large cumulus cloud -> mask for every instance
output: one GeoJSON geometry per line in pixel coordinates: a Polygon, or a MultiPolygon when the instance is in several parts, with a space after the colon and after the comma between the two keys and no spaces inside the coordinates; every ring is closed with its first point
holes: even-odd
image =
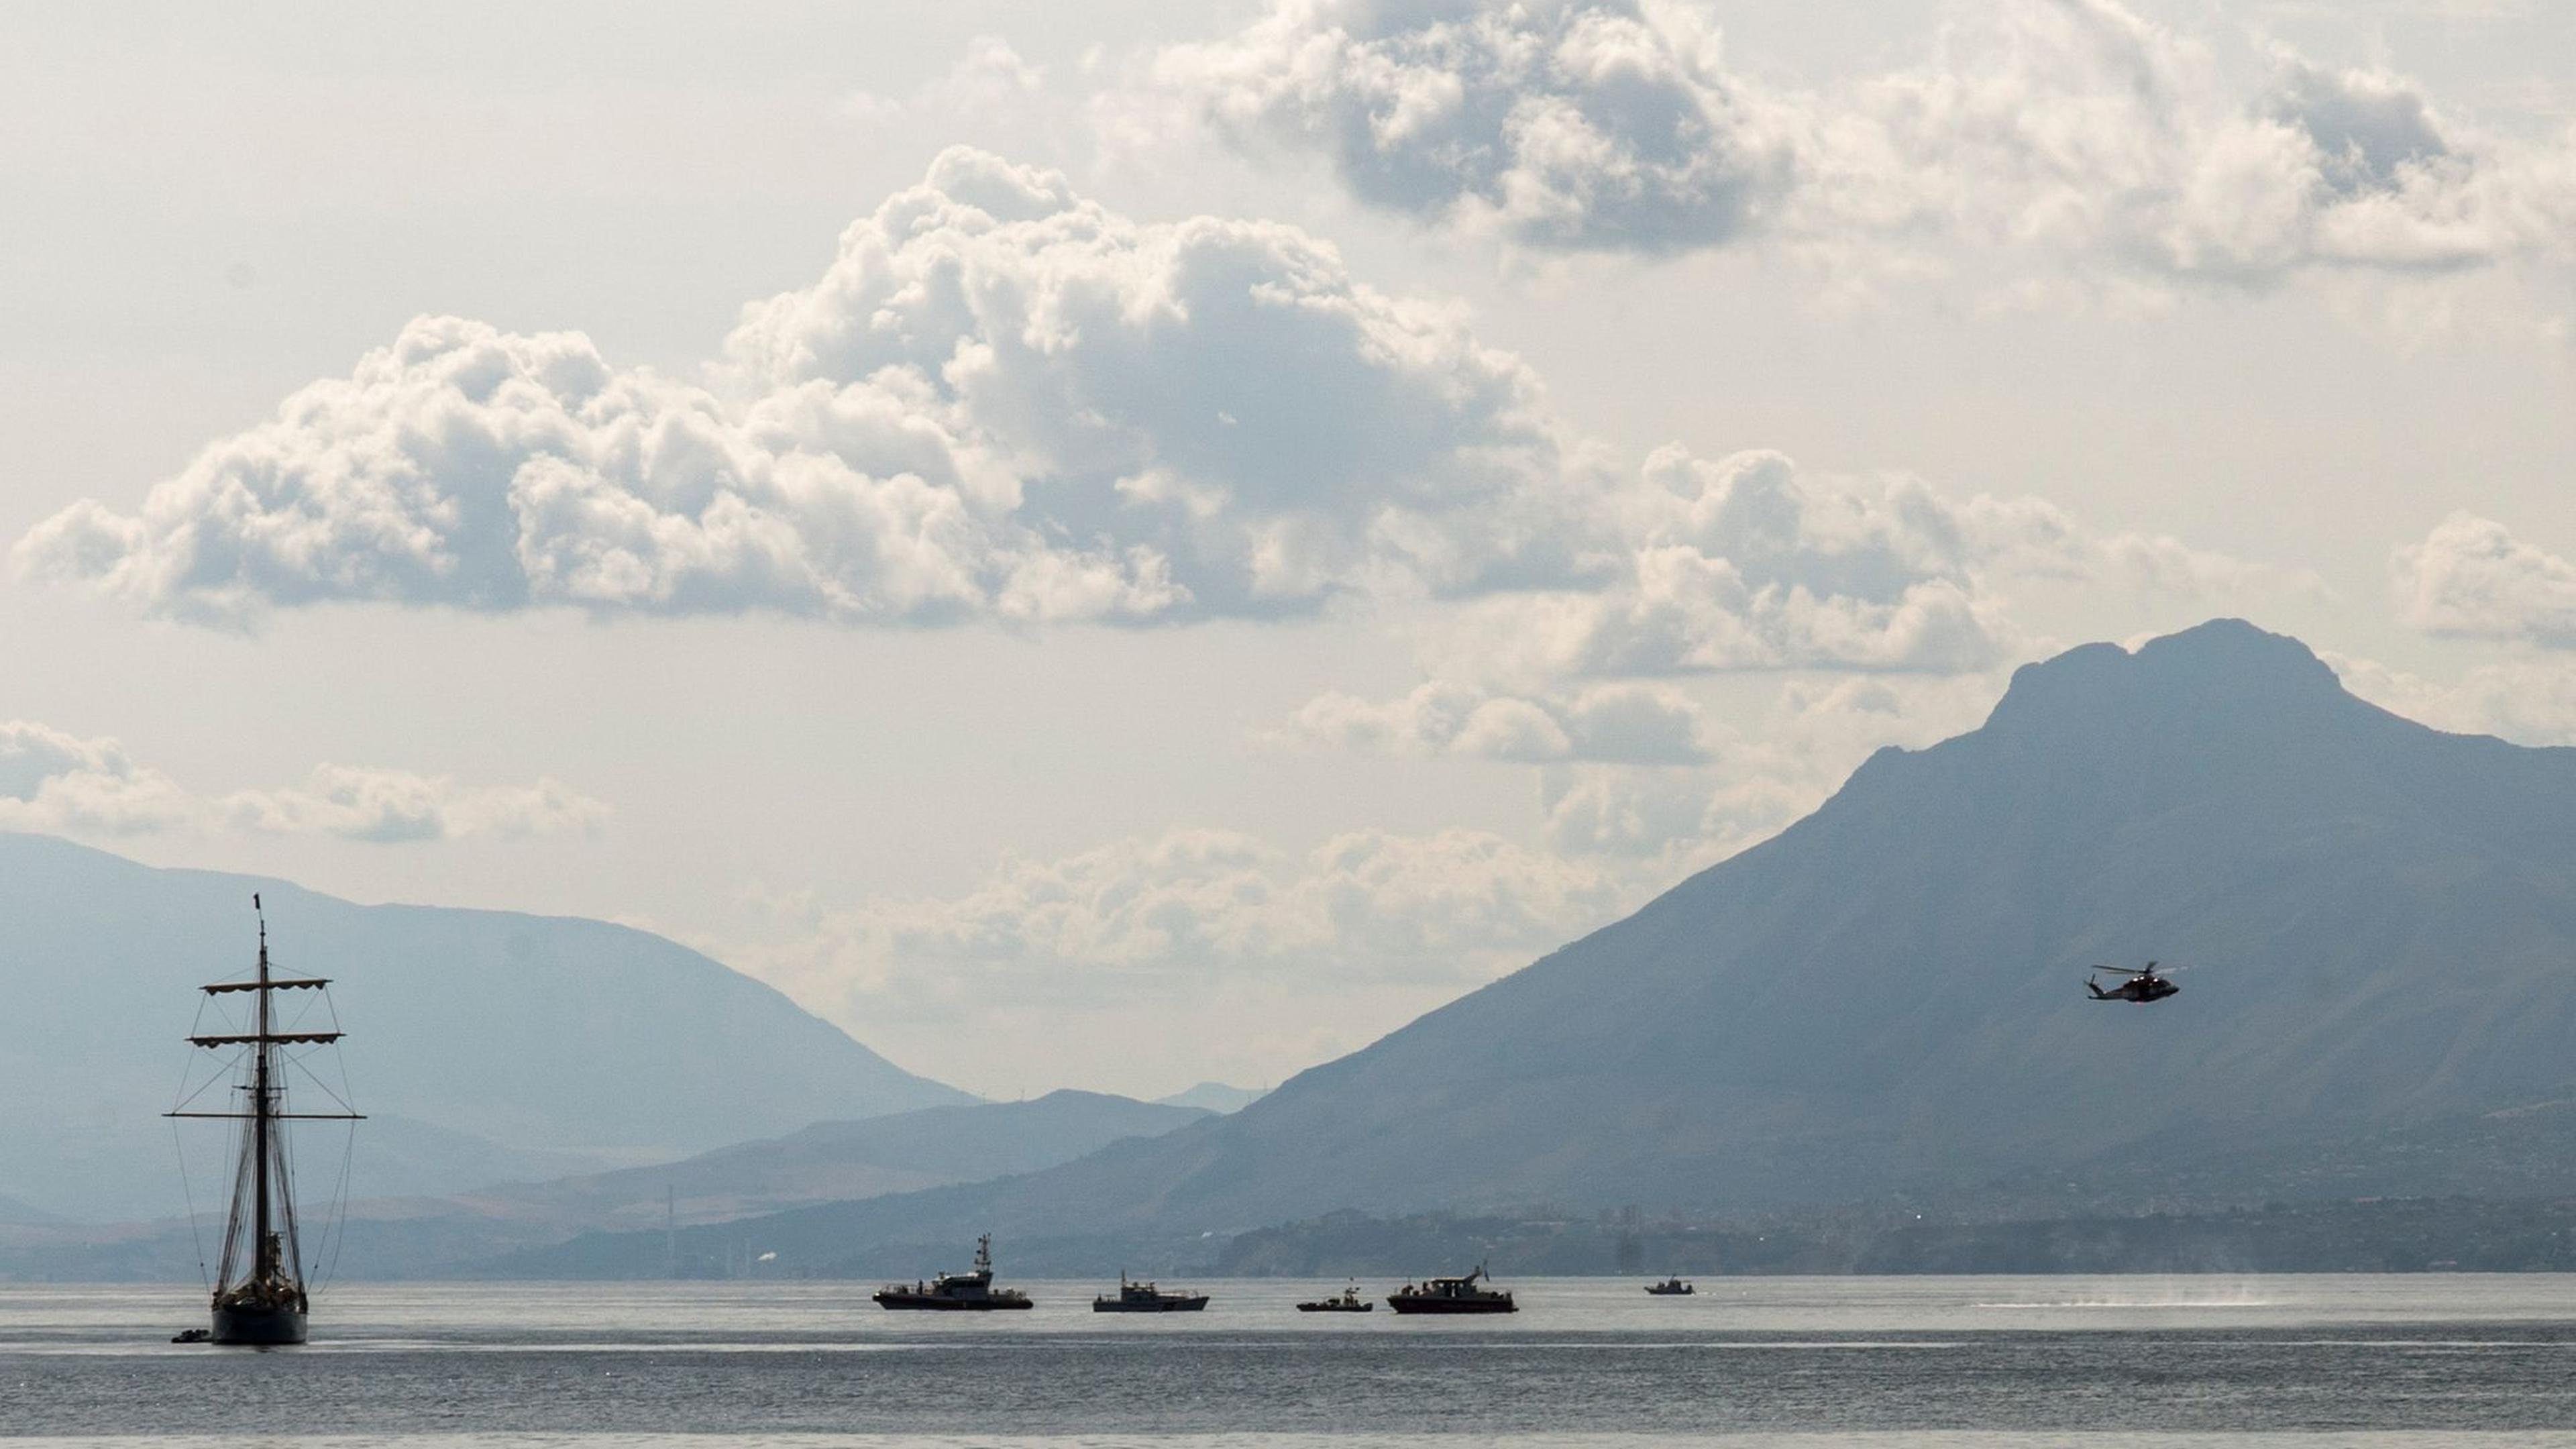
{"type": "Polygon", "coordinates": [[[1238,144],[1318,153],[1363,201],[1434,222],[1493,229],[1530,248],[1656,253],[1766,240],[1816,254],[1839,272],[1911,270],[2000,254],[2018,272],[2041,260],[2138,280],[2263,285],[2307,269],[2441,270],[2566,251],[2576,208],[2576,134],[2537,144],[2479,133],[2444,115],[2418,87],[2389,71],[2327,69],[2275,49],[2255,89],[2233,81],[2207,41],[2145,19],[2112,0],[2016,0],[1972,10],[1918,62],[1813,93],[1771,87],[1726,69],[1705,11],[1678,0],[1282,0],[1237,35],[1166,50],[1156,70],[1160,85],[1238,144]]]}
{"type": "Polygon", "coordinates": [[[1498,229],[1533,245],[1574,249],[1668,251],[1725,241],[1755,226],[1787,176],[1791,118],[1726,72],[1714,27],[1684,5],[1597,0],[1281,0],[1270,13],[1230,40],[1174,47],[1158,57],[1158,79],[1201,104],[1204,114],[1238,142],[1312,148],[1325,154],[1354,193],[1381,207],[1498,229]]]}
{"type": "Polygon", "coordinates": [[[16,550],[30,574],[95,581],[164,612],[221,618],[321,600],[378,600],[490,610],[545,604],[670,613],[770,610],[856,622],[939,622],[966,618],[1139,620],[1306,611],[1347,588],[1469,591],[1498,580],[1564,575],[1565,458],[1524,366],[1477,343],[1454,311],[1382,295],[1353,281],[1331,248],[1289,227],[1206,218],[1141,225],[1071,195],[1061,177],[957,149],[843,235],[837,259],[814,286],[749,307],[720,364],[697,382],[616,368],[579,334],[514,335],[461,319],[422,318],[342,379],[303,388],[267,423],[212,445],[129,514],[87,501],[41,523],[16,550]]]}
{"type": "Polygon", "coordinates": [[[750,305],[719,356],[690,380],[615,366],[578,333],[518,335],[459,318],[421,318],[342,378],[303,387],[266,423],[215,442],[128,512],[86,500],[37,525],[15,550],[30,575],[88,582],[166,615],[241,622],[269,609],[347,600],[500,612],[544,606],[654,615],[771,611],[857,625],[1299,617],[1344,596],[1459,603],[1461,650],[1558,702],[1494,700],[1459,749],[1517,759],[1688,751],[1668,720],[1590,725],[1564,680],[1797,667],[1950,671],[1988,668],[2010,645],[1989,580],[2014,571],[2192,576],[2210,562],[2169,541],[2089,534],[2039,499],[1947,499],[1919,482],[1817,489],[1773,453],[1704,461],[1672,448],[1625,472],[1555,419],[1530,368],[1478,340],[1458,309],[1365,287],[1326,244],[1279,224],[1204,217],[1140,224],[1073,194],[1061,176],[958,148],[849,229],[814,284],[750,305]]]}

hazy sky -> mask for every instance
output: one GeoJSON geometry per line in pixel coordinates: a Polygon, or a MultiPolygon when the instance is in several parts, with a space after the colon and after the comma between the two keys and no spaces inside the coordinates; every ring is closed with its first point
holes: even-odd
{"type": "Polygon", "coordinates": [[[2529,0],[2270,3],[1315,0],[1058,4],[735,5],[680,19],[622,4],[0,8],[0,722],[0,826],[59,832],[153,862],[275,872],[342,895],[606,916],[660,929],[774,983],[903,1064],[987,1094],[1277,1081],[1590,929],[1811,808],[1867,752],[1973,726],[2019,661],[2234,613],[2307,638],[2364,694],[2443,727],[2576,741],[2576,9],[2529,0]]]}

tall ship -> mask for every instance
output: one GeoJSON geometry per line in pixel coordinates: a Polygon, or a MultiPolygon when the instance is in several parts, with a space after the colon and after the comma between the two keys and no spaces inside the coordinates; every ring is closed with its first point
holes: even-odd
{"type": "Polygon", "coordinates": [[[181,1337],[227,1345],[291,1345],[307,1341],[308,1290],[287,1140],[289,1122],[363,1119],[341,1099],[339,1111],[289,1111],[288,1067],[331,1095],[292,1049],[332,1045],[343,1037],[328,1002],[326,977],[280,977],[272,971],[260,896],[252,896],[259,935],[255,977],[203,986],[207,1006],[229,1004],[247,995],[247,1030],[194,1034],[186,1039],[196,1048],[236,1053],[232,1070],[208,1079],[166,1116],[237,1121],[231,1194],[212,1293],[210,1329],[181,1337]],[[310,1006],[319,1004],[331,1030],[301,1030],[301,1021],[285,1022],[277,1000],[280,993],[312,993],[296,1017],[314,1016],[310,1006]],[[202,1110],[193,1104],[224,1077],[230,1077],[238,1110],[202,1110]]]}
{"type": "Polygon", "coordinates": [[[1465,1276],[1428,1278],[1420,1285],[1409,1284],[1387,1296],[1388,1306],[1398,1314],[1508,1313],[1517,1311],[1512,1293],[1478,1285],[1487,1275],[1482,1264],[1465,1276]]]}
{"type": "Polygon", "coordinates": [[[987,1234],[978,1237],[978,1246],[971,1272],[960,1274],[940,1274],[928,1282],[888,1284],[872,1295],[873,1301],[888,1310],[936,1310],[973,1311],[1032,1308],[1032,1300],[1020,1290],[993,1287],[994,1270],[990,1247],[991,1237],[987,1234]]]}
{"type": "Polygon", "coordinates": [[[1094,1312],[1186,1312],[1203,1310],[1209,1301],[1209,1295],[1160,1291],[1154,1282],[1129,1280],[1122,1271],[1118,1293],[1114,1297],[1106,1294],[1096,1296],[1092,1304],[1094,1312]]]}

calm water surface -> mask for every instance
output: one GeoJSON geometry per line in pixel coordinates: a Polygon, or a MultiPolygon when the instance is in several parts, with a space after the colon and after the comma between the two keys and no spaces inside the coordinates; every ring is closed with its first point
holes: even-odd
{"type": "Polygon", "coordinates": [[[0,1432],[33,1443],[440,1449],[535,1444],[597,1449],[928,1444],[1094,1448],[1143,1442],[1251,1449],[1365,1440],[1381,1446],[1506,1442],[1528,1449],[1712,1441],[1731,1445],[2122,1446],[2517,1444],[2576,1449],[2576,1276],[1711,1279],[1692,1298],[1651,1299],[1634,1279],[1517,1280],[1522,1313],[1504,1319],[1295,1314],[1292,1303],[1342,1286],[1272,1280],[1197,1283],[1216,1300],[1200,1315],[1110,1316],[1087,1311],[1096,1283],[1030,1283],[1035,1311],[984,1315],[886,1314],[867,1302],[865,1284],[342,1284],[317,1299],[314,1344],[270,1353],[167,1343],[169,1333],[204,1321],[194,1288],[0,1286],[0,1432]]]}

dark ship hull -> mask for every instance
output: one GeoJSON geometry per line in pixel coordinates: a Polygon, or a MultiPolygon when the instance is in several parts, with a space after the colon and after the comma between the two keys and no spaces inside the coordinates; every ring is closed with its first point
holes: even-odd
{"type": "Polygon", "coordinates": [[[1511,1293],[1503,1292],[1487,1296],[1467,1297],[1391,1294],[1387,1300],[1389,1307],[1398,1314],[1472,1314],[1517,1312],[1511,1293]]]}
{"type": "Polygon", "coordinates": [[[307,1315],[302,1308],[241,1305],[213,1308],[210,1342],[218,1345],[259,1346],[299,1345],[308,1342],[307,1315]]]}
{"type": "Polygon", "coordinates": [[[1033,1306],[1032,1300],[1018,1296],[955,1297],[928,1293],[882,1291],[871,1296],[880,1307],[890,1310],[981,1311],[1027,1309],[1033,1306]]]}
{"type": "Polygon", "coordinates": [[[1168,1295],[1153,1300],[1096,1298],[1093,1302],[1093,1311],[1106,1313],[1121,1312],[1191,1312],[1204,1310],[1209,1300],[1207,1295],[1168,1295]]]}

